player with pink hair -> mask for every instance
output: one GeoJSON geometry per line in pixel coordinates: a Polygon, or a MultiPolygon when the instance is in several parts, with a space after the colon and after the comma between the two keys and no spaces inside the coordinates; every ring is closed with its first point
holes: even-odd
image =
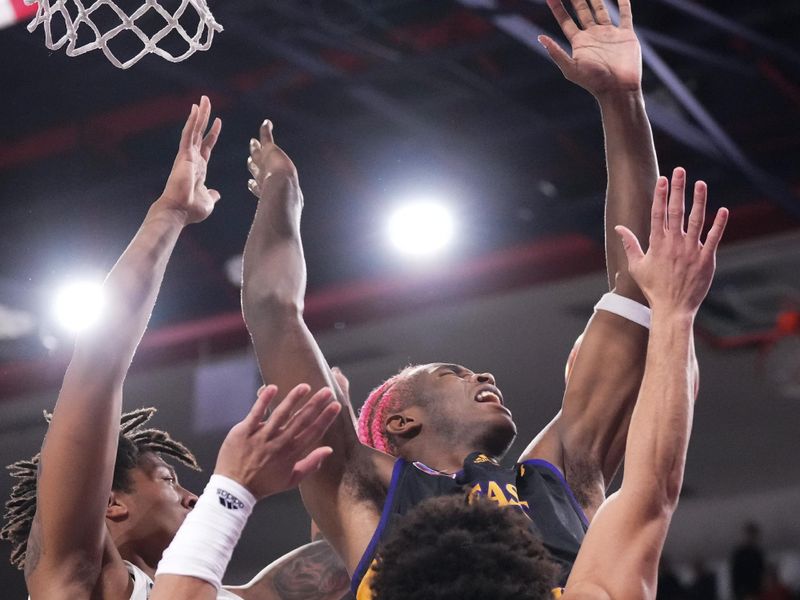
{"type": "MultiPolygon", "coordinates": [[[[344,409],[322,442],[335,450],[329,460],[300,486],[305,505],[348,569],[358,598],[368,598],[371,566],[381,540],[403,514],[427,497],[460,493],[491,498],[501,504],[517,507],[531,517],[530,525],[561,569],[561,582],[565,581],[589,524],[621,462],[629,422],[643,372],[650,314],[643,295],[627,270],[624,251],[611,227],[622,224],[643,240],[648,232],[650,199],[658,175],[654,148],[641,90],[641,52],[632,24],[630,0],[620,0],[620,26],[614,25],[602,0],[571,0],[579,21],[574,23],[559,0],[547,2],[573,48],[571,57],[546,36],[540,40],[568,79],[590,91],[600,105],[606,140],[608,183],[606,198],[606,250],[610,292],[601,299],[586,329],[568,381],[561,410],[525,450],[513,469],[499,466],[518,431],[494,376],[446,362],[408,367],[377,388],[363,408],[357,432],[353,424],[355,415],[344,394],[335,394],[344,409]]],[[[336,389],[333,374],[302,317],[306,274],[299,224],[304,200],[295,166],[274,141],[271,122],[265,121],[249,149],[250,191],[260,199],[244,254],[243,309],[264,380],[285,389],[299,382],[336,389]]],[[[685,173],[676,170],[672,185],[684,186],[685,173]]]]}

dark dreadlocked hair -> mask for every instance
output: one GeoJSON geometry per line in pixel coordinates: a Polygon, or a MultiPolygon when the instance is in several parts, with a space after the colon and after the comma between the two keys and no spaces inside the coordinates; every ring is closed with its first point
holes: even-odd
{"type": "MultiPolygon", "coordinates": [[[[150,406],[122,414],[120,422],[120,434],[113,475],[112,491],[131,492],[133,487],[130,471],[138,465],[142,454],[149,452],[171,457],[194,470],[201,470],[193,454],[182,444],[173,439],[168,433],[155,429],[142,429],[143,425],[147,423],[158,410],[150,406]]],[[[19,569],[23,569],[26,555],[27,543],[37,504],[37,477],[40,460],[40,452],[31,458],[19,461],[7,466],[11,476],[17,481],[6,504],[3,527],[0,531],[0,539],[9,541],[13,546],[10,561],[19,569]]],[[[45,412],[44,417],[49,425],[52,414],[45,412]]]]}
{"type": "Polygon", "coordinates": [[[475,499],[471,503],[461,495],[433,497],[422,502],[406,515],[377,551],[374,576],[369,583],[376,600],[533,600],[552,598],[552,590],[556,587],[559,569],[542,543],[530,530],[528,518],[517,508],[501,507],[489,499],[475,499]]]}

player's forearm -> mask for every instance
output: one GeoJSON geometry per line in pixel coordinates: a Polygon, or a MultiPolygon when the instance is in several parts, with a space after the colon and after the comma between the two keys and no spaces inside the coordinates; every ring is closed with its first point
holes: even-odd
{"type": "Polygon", "coordinates": [[[102,321],[77,339],[74,361],[87,362],[94,372],[120,378],[127,370],[136,348],[145,330],[153,309],[169,259],[185,223],[185,218],[181,213],[165,208],[157,201],[151,206],[143,223],[129,245],[110,272],[103,285],[103,291],[106,297],[102,321]]]}
{"type": "Polygon", "coordinates": [[[306,271],[299,226],[303,199],[297,178],[290,174],[274,174],[266,178],[253,223],[244,249],[242,298],[245,321],[254,319],[269,320],[285,316],[291,317],[299,315],[302,311],[306,282],[306,271]]]}
{"type": "Polygon", "coordinates": [[[104,282],[106,307],[101,320],[77,339],[74,355],[65,376],[42,453],[42,471],[39,481],[39,511],[43,527],[55,556],[62,558],[78,553],[100,551],[102,516],[107,506],[118,436],[122,397],[122,383],[152,310],[167,262],[182,227],[180,216],[167,212],[156,201],[139,230],[104,282]]]}
{"type": "MultiPolygon", "coordinates": [[[[296,177],[291,174],[270,175],[266,181],[244,251],[242,304],[245,321],[251,334],[254,347],[264,381],[276,385],[281,389],[289,389],[301,382],[308,383],[314,391],[327,385],[337,391],[333,376],[323,355],[302,318],[303,298],[305,291],[305,264],[299,230],[302,195],[296,177]]],[[[337,392],[336,397],[344,408],[337,422],[328,431],[322,443],[333,447],[337,456],[348,457],[350,449],[358,443],[352,423],[352,409],[347,398],[337,392]]],[[[338,461],[328,460],[324,468],[329,469],[338,461]]]]}
{"type": "Polygon", "coordinates": [[[661,490],[660,501],[671,507],[678,501],[692,421],[694,400],[693,333],[693,315],[673,312],[654,307],[646,365],[641,390],[631,419],[626,452],[626,468],[622,487],[661,490]]]}
{"type": "Polygon", "coordinates": [[[606,201],[605,226],[607,267],[610,287],[617,287],[617,292],[643,303],[645,299],[627,273],[624,251],[613,229],[617,225],[624,225],[633,231],[641,241],[647,239],[652,191],[658,176],[658,167],[651,129],[641,91],[619,91],[606,94],[598,98],[603,122],[608,178],[606,201]]]}
{"type": "Polygon", "coordinates": [[[252,337],[255,351],[265,382],[275,384],[281,389],[289,389],[301,382],[307,383],[315,390],[333,383],[327,376],[327,366],[302,318],[303,297],[305,290],[305,265],[299,231],[299,222],[302,205],[302,196],[295,176],[287,175],[271,175],[266,179],[244,250],[242,305],[245,322],[252,337]]]}

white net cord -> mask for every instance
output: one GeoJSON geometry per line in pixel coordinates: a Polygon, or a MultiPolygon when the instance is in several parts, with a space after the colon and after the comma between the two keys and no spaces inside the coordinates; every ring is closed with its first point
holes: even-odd
{"type": "MultiPolygon", "coordinates": [[[[74,57],[100,48],[111,63],[122,69],[128,69],[148,54],[155,54],[171,62],[181,62],[199,50],[208,50],[212,43],[214,33],[223,29],[215,20],[205,0],[181,0],[179,7],[173,12],[168,11],[155,0],[148,0],[129,16],[111,0],[96,0],[87,7],[79,0],[39,0],[37,14],[28,26],[30,33],[43,23],[46,47],[52,50],[58,50],[66,44],[66,55],[74,57]],[[133,57],[121,61],[108,46],[108,42],[122,31],[132,31],[140,41],[143,46],[133,57]],[[108,7],[115,12],[121,23],[103,33],[92,20],[92,13],[102,7],[108,7]],[[137,21],[151,12],[156,12],[165,22],[165,26],[150,36],[137,25],[137,21]],[[185,52],[175,54],[158,46],[159,42],[173,31],[177,32],[187,45],[185,52]],[[187,15],[187,11],[195,11],[199,20],[196,30],[191,36],[181,24],[180,19],[187,15]],[[66,25],[66,32],[54,41],[51,24],[52,18],[60,14],[66,25]],[[87,36],[89,28],[95,39],[79,44],[79,28],[83,25],[81,37],[87,36]],[[78,15],[73,18],[70,9],[78,15]]],[[[24,0],[28,4],[32,4],[38,0],[24,0]]]]}

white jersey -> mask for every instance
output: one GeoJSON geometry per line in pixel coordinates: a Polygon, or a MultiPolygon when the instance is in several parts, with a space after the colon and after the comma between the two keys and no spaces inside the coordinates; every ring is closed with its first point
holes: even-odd
{"type": "MultiPolygon", "coordinates": [[[[124,561],[127,569],[133,581],[134,585],[133,591],[129,600],[148,600],[152,588],[154,584],[150,577],[140,569],[127,561],[124,561]]],[[[240,596],[234,594],[224,589],[220,589],[217,594],[217,600],[242,600],[240,596]]]]}
{"type": "MultiPolygon", "coordinates": [[[[128,561],[123,561],[130,575],[134,585],[130,600],[148,600],[154,583],[148,575],[140,569],[128,561]]],[[[217,594],[217,600],[243,600],[241,597],[224,589],[220,589],[217,594]]],[[[26,600],[31,600],[29,595],[26,600]]]]}

